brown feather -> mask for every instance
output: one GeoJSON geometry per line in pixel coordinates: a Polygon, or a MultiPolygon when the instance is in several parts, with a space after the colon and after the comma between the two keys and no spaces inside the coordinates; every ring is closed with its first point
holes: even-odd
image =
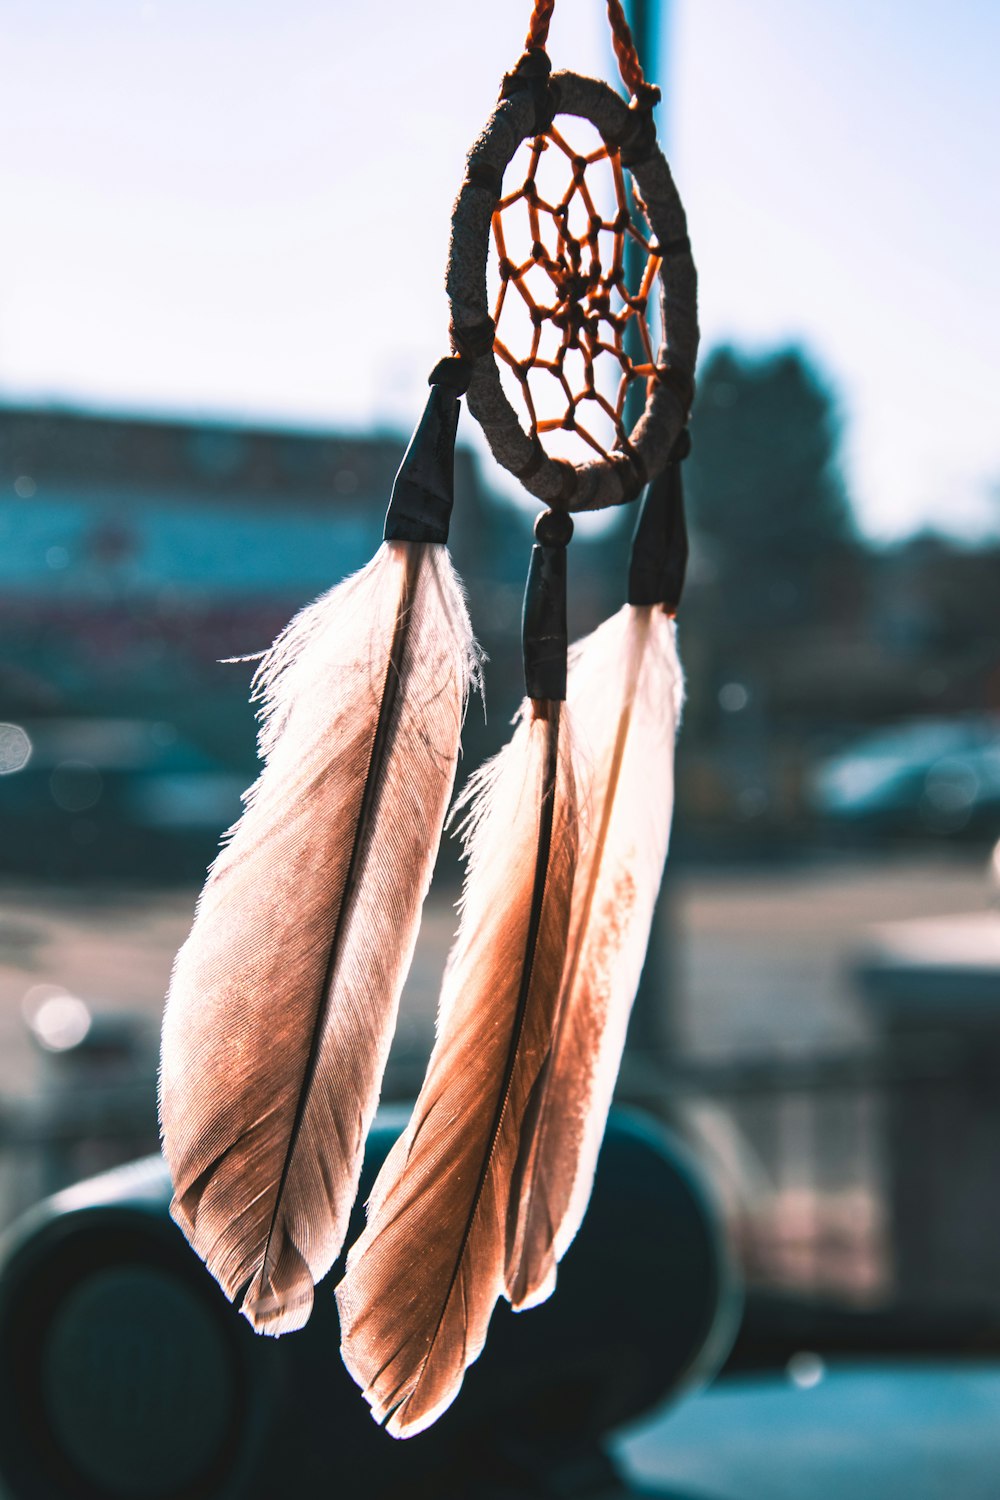
{"type": "Polygon", "coordinates": [[[554,1043],[536,1094],[537,1108],[517,1186],[518,1209],[508,1254],[507,1295],[517,1310],[542,1302],[554,1289],[557,1266],[580,1226],[587,1206],[644,956],[668,845],[673,801],[673,752],[682,699],[682,678],[675,645],[675,624],[661,608],[627,606],[571,651],[567,701],[574,725],[574,760],[581,816],[580,851],[554,1043]]]}
{"type": "Polygon", "coordinates": [[[330,1269],[341,1247],[360,1172],[364,1139],[375,1110],[401,988],[408,970],[453,778],[474,650],[463,598],[444,546],[389,542],[366,568],[299,614],[264,658],[255,683],[262,710],[261,750],[267,764],[209,875],[190,936],[177,957],[164,1019],[160,1095],[163,1144],[174,1182],[173,1215],[231,1299],[245,1289],[242,1309],[258,1330],[277,1334],[302,1325],[311,1311],[314,1283],[330,1269]]]}
{"type": "Polygon", "coordinates": [[[576,850],[576,813],[568,736],[560,733],[560,704],[552,702],[527,707],[511,744],[472,783],[475,800],[469,822],[469,866],[459,932],[442,989],[438,1038],[410,1124],[385,1164],[372,1192],[367,1229],[349,1254],[347,1275],[338,1290],[345,1361],[380,1421],[396,1436],[407,1437],[428,1427],[455,1397],[466,1369],[483,1347],[492,1310],[503,1288],[510,1191],[522,1145],[522,1129],[551,1039],[565,945],[576,850]]]}

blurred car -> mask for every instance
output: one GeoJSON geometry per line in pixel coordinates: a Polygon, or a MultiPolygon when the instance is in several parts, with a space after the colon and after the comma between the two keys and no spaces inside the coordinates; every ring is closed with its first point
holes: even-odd
{"type": "Polygon", "coordinates": [[[1000,824],[1000,719],[992,715],[962,718],[917,720],[862,736],[840,752],[817,765],[807,783],[807,795],[813,808],[825,818],[856,824],[870,824],[884,830],[923,832],[945,835],[995,833],[1000,824]]]}

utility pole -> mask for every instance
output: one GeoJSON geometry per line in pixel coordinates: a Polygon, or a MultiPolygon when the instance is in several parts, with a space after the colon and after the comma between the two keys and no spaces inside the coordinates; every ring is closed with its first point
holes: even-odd
{"type": "Polygon", "coordinates": [[[661,23],[671,0],[625,0],[625,8],[641,67],[646,78],[658,83],[664,91],[666,72],[663,53],[661,49],[662,34],[666,29],[666,22],[661,23]]]}
{"type": "MultiPolygon", "coordinates": [[[[676,902],[674,891],[674,866],[669,859],[655,907],[647,955],[629,1027],[628,1046],[633,1055],[650,1069],[661,1068],[678,1041],[677,935],[676,902]]],[[[670,107],[668,49],[671,0],[625,0],[625,9],[642,70],[647,79],[660,85],[664,101],[658,108],[657,130],[660,143],[666,150],[666,120],[670,107]]],[[[639,246],[633,243],[634,258],[628,272],[630,284],[635,284],[644,258],[639,246]]],[[[638,391],[640,408],[645,393],[638,391]]]]}

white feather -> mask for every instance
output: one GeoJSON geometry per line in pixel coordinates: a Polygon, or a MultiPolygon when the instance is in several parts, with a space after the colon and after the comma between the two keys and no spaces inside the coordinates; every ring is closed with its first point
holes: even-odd
{"type": "Polygon", "coordinates": [[[245,1290],[243,1310],[258,1330],[277,1334],[302,1325],[311,1311],[314,1284],[329,1270],[341,1249],[362,1163],[363,1143],[376,1107],[402,985],[408,970],[454,774],[465,703],[476,660],[464,599],[444,546],[387,542],[368,566],[298,614],[264,657],[254,682],[261,709],[260,749],[265,766],[208,877],[191,934],[177,957],[164,1017],[160,1090],[163,1144],[174,1182],[173,1215],[230,1298],[245,1290]]]}
{"type": "Polygon", "coordinates": [[[654,906],[667,853],[673,804],[673,754],[683,695],[673,620],[660,608],[626,606],[571,651],[567,707],[573,723],[574,761],[581,821],[580,847],[555,1035],[531,1147],[522,1177],[518,1223],[508,1260],[507,1294],[517,1310],[543,1302],[555,1286],[556,1266],[577,1233],[585,1213],[649,937],[654,906]]]}
{"type": "Polygon", "coordinates": [[[409,1437],[429,1426],[456,1397],[466,1370],[483,1348],[492,1309],[502,1293],[511,1196],[538,1079],[548,1054],[564,956],[576,846],[576,813],[568,735],[560,727],[560,705],[549,703],[539,718],[528,707],[510,745],[474,778],[469,790],[474,799],[466,827],[469,864],[459,933],[443,986],[437,1040],[410,1124],[389,1155],[372,1192],[366,1231],[350,1251],[346,1276],[338,1289],[345,1362],[379,1419],[394,1436],[409,1437]]]}

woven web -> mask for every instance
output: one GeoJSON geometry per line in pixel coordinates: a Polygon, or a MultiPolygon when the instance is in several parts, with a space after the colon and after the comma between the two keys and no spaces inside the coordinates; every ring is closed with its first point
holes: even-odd
{"type": "Polygon", "coordinates": [[[499,285],[492,314],[498,330],[493,349],[518,385],[532,436],[573,432],[603,459],[613,450],[631,452],[625,421],[627,396],[633,382],[657,377],[648,307],[661,259],[644,219],[641,228],[630,209],[619,151],[602,144],[587,154],[576,152],[555,126],[532,142],[524,182],[499,202],[492,220],[499,285]],[[514,352],[515,338],[522,345],[531,343],[523,358],[514,352]],[[626,253],[629,239],[637,249],[626,253]]]}

